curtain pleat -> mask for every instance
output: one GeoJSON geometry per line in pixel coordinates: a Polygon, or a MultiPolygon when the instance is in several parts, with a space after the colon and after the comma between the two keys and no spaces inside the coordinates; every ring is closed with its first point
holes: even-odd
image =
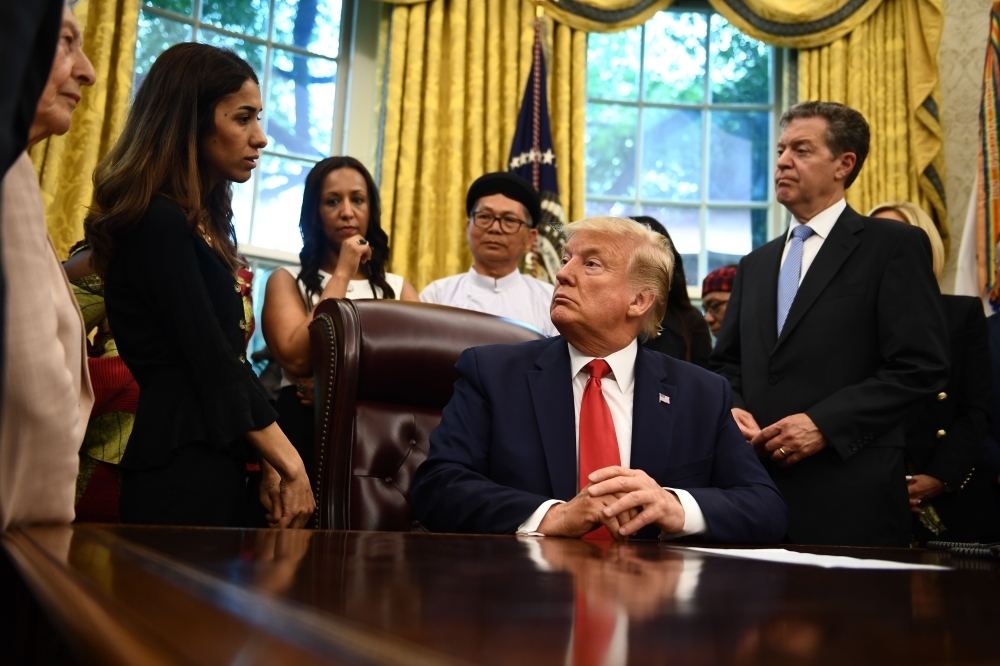
{"type": "Polygon", "coordinates": [[[92,62],[96,75],[96,85],[84,88],[81,100],[73,114],[71,129],[64,136],[54,136],[34,146],[29,153],[39,176],[49,233],[60,256],[64,259],[73,245],[83,238],[83,220],[92,201],[93,186],[91,176],[98,162],[112,146],[124,121],[130,99],[140,0],[83,0],[73,9],[84,38],[84,51],[92,62]]]}
{"type": "Polygon", "coordinates": [[[860,23],[849,35],[824,46],[799,51],[799,99],[841,102],[860,111],[870,123],[872,141],[869,155],[857,181],[846,193],[849,204],[863,213],[885,201],[910,201],[918,204],[935,219],[947,244],[948,232],[943,197],[938,196],[932,173],[943,179],[943,144],[934,142],[936,125],[929,130],[917,110],[926,106],[925,99],[939,97],[940,86],[934,57],[915,62],[909,55],[913,50],[911,41],[924,41],[924,30],[907,17],[909,0],[885,0],[867,21],[860,23]],[[923,92],[915,91],[910,78],[916,78],[924,84],[923,92]]]}
{"type": "MultiPolygon", "coordinates": [[[[524,86],[530,70],[535,5],[523,0],[431,0],[425,3],[393,6],[388,31],[388,50],[381,152],[379,168],[384,227],[391,238],[391,270],[408,278],[419,289],[435,279],[465,271],[472,262],[465,239],[465,194],[472,180],[489,171],[505,171],[524,86]]],[[[571,218],[583,216],[583,178],[586,34],[546,20],[544,41],[549,77],[549,94],[562,202],[571,218]]]]}

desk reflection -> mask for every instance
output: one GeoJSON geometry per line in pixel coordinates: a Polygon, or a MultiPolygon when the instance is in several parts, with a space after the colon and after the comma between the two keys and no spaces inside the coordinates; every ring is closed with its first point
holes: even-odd
{"type": "MultiPolygon", "coordinates": [[[[241,587],[254,590],[336,622],[471,663],[572,666],[622,664],[749,664],[782,663],[841,664],[865,660],[878,663],[984,662],[994,658],[990,617],[980,609],[1000,591],[1000,568],[980,571],[908,572],[825,569],[705,555],[658,543],[598,544],[569,539],[494,537],[400,533],[157,529],[118,526],[106,532],[241,587]]],[[[69,562],[82,564],[85,544],[74,539],[69,562]]],[[[883,557],[918,558],[906,551],[884,551],[883,557]]],[[[879,557],[878,551],[864,551],[856,556],[879,557]]]]}

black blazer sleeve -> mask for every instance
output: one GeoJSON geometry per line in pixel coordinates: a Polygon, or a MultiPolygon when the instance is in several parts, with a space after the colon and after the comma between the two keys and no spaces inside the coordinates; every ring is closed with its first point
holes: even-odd
{"type": "Polygon", "coordinates": [[[710,358],[710,368],[728,380],[732,389],[732,399],[733,407],[746,409],[742,394],[742,364],[740,330],[741,305],[743,289],[743,268],[745,260],[741,260],[734,279],[733,287],[716,343],[710,358]]]}
{"type": "Polygon", "coordinates": [[[262,429],[278,419],[265,390],[245,358],[245,336],[238,323],[243,310],[235,279],[200,239],[194,237],[179,206],[163,198],[154,198],[147,212],[134,229],[116,242],[116,254],[107,276],[106,304],[120,353],[140,384],[140,399],[134,428],[123,462],[133,467],[155,464],[167,451],[190,442],[203,441],[228,449],[234,455],[243,454],[243,436],[247,431],[262,429]],[[152,268],[170,266],[169,276],[151,275],[152,268]]]}
{"type": "Polygon", "coordinates": [[[961,348],[961,365],[952,367],[953,387],[958,406],[956,416],[930,462],[922,472],[943,481],[956,490],[960,488],[968,475],[981,457],[988,430],[992,383],[988,331],[985,316],[979,299],[970,299],[966,303],[963,298],[964,319],[957,339],[952,341],[952,349],[961,348]]]}

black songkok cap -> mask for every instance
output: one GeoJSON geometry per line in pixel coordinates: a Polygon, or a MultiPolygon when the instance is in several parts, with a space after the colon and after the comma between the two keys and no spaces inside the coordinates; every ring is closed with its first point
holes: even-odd
{"type": "Polygon", "coordinates": [[[496,194],[501,194],[524,205],[532,220],[530,227],[534,228],[539,223],[541,216],[541,200],[539,194],[531,184],[522,178],[512,173],[506,172],[486,173],[477,179],[469,188],[466,203],[467,215],[471,215],[473,207],[480,198],[496,194]]]}

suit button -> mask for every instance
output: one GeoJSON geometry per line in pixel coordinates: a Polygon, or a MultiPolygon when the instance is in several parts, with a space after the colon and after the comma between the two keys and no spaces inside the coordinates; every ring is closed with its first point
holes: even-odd
{"type": "Polygon", "coordinates": [[[778,378],[776,375],[773,375],[769,376],[768,380],[771,385],[774,385],[778,383],[778,378]]]}
{"type": "Polygon", "coordinates": [[[939,440],[944,438],[946,435],[946,431],[943,429],[941,429],[936,432],[936,436],[939,440]]]}
{"type": "Polygon", "coordinates": [[[390,484],[392,483],[392,478],[390,477],[386,477],[385,482],[385,483],[390,484]]]}
{"type": "Polygon", "coordinates": [[[417,443],[415,439],[411,439],[410,441],[409,439],[409,445],[412,446],[416,446],[417,443]]]}
{"type": "Polygon", "coordinates": [[[936,395],[938,401],[941,402],[945,401],[948,398],[947,393],[943,392],[941,392],[936,395]]]}
{"type": "Polygon", "coordinates": [[[240,354],[238,357],[238,360],[242,363],[246,363],[246,359],[244,354],[240,354]]]}

